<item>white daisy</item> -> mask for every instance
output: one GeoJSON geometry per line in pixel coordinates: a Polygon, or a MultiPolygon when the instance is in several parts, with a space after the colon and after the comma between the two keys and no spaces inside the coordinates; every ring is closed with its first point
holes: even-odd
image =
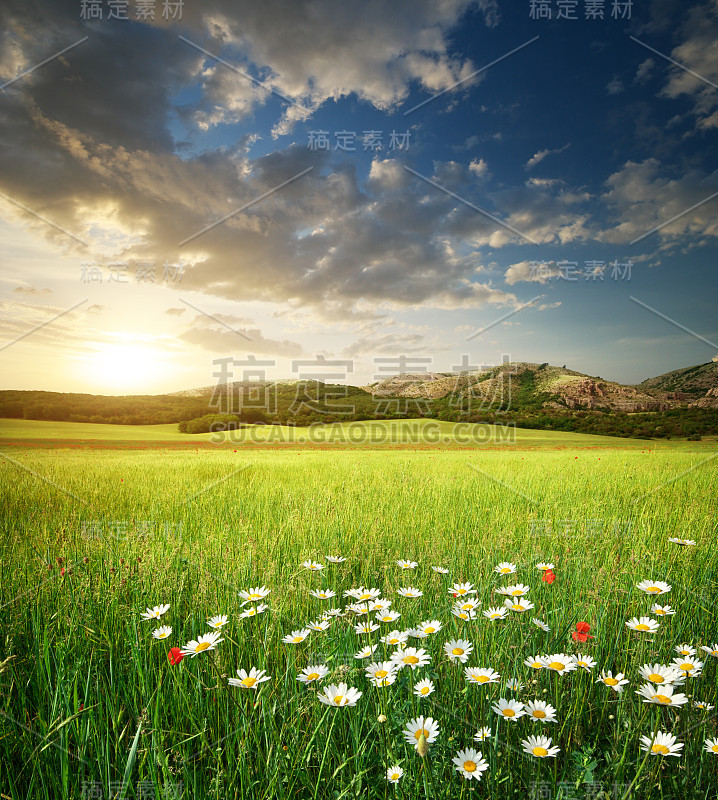
{"type": "Polygon", "coordinates": [[[552,746],[552,739],[541,736],[535,737],[530,735],[526,740],[522,740],[521,744],[525,752],[538,758],[555,757],[560,751],[559,746],[552,746]]]}
{"type": "Polygon", "coordinates": [[[542,571],[548,571],[553,570],[555,565],[552,563],[548,563],[540,562],[536,564],[536,568],[542,571]]]}
{"type": "Polygon", "coordinates": [[[372,656],[378,645],[374,644],[364,647],[354,654],[354,659],[361,660],[372,656]]]}
{"type": "Polygon", "coordinates": [[[670,734],[662,732],[658,732],[653,740],[651,736],[644,736],[640,737],[641,744],[640,749],[653,755],[670,756],[679,756],[684,744],[676,742],[676,737],[670,734]]]}
{"type": "Polygon", "coordinates": [[[229,685],[250,689],[257,689],[262,682],[269,681],[271,678],[265,674],[266,670],[256,670],[253,666],[248,674],[244,669],[237,669],[238,678],[229,678],[229,685]]]}
{"type": "Polygon", "coordinates": [[[462,611],[473,611],[481,605],[481,601],[480,601],[474,597],[467,597],[464,599],[457,600],[454,604],[453,608],[458,609],[462,611]]]}
{"type": "Polygon", "coordinates": [[[192,640],[185,645],[180,652],[184,655],[190,655],[194,657],[200,653],[206,651],[214,650],[218,644],[225,640],[220,637],[220,632],[211,632],[201,636],[196,640],[192,640]]]}
{"type": "Polygon", "coordinates": [[[418,566],[418,562],[400,559],[396,561],[397,565],[403,569],[414,569],[418,566]]]}
{"type": "Polygon", "coordinates": [[[297,644],[305,640],[310,633],[311,632],[309,628],[299,629],[293,631],[282,639],[283,643],[288,644],[297,644]]]}
{"type": "Polygon", "coordinates": [[[484,727],[479,729],[475,735],[474,734],[473,740],[479,742],[485,741],[491,737],[491,731],[490,727],[484,727]]]}
{"type": "Polygon", "coordinates": [[[317,681],[321,680],[329,674],[329,670],[327,666],[322,664],[305,667],[297,678],[297,680],[307,685],[317,681]]]}
{"type": "Polygon", "coordinates": [[[544,622],[536,618],[532,618],[532,623],[546,632],[550,632],[550,627],[544,622]]]}
{"type": "Polygon", "coordinates": [[[675,615],[676,613],[670,605],[662,606],[657,604],[653,604],[650,609],[653,614],[657,616],[671,615],[675,615]]]}
{"type": "Polygon", "coordinates": [[[684,546],[695,546],[697,541],[693,540],[671,537],[667,541],[674,543],[684,546]]]}
{"type": "Polygon", "coordinates": [[[691,677],[697,677],[701,675],[704,664],[705,663],[692,656],[686,656],[679,658],[675,658],[672,663],[675,668],[682,671],[681,672],[684,676],[691,677]]]}
{"type": "Polygon", "coordinates": [[[409,586],[410,587],[403,587],[397,590],[397,593],[405,597],[413,598],[417,598],[423,596],[423,592],[417,588],[409,586]]]}
{"type": "Polygon", "coordinates": [[[336,564],[336,563],[340,563],[346,561],[346,558],[341,556],[331,555],[326,555],[325,557],[328,562],[336,564]]]}
{"type": "Polygon", "coordinates": [[[444,644],[444,649],[449,659],[454,662],[466,663],[470,654],[473,652],[473,646],[469,641],[461,639],[459,640],[452,639],[444,644]]]}
{"type": "Polygon", "coordinates": [[[509,562],[501,562],[494,568],[494,572],[503,575],[512,574],[517,571],[517,566],[509,562]]]}
{"type": "Polygon", "coordinates": [[[394,610],[385,610],[387,611],[382,611],[375,614],[375,619],[381,623],[387,623],[394,622],[400,618],[401,614],[394,610]]]}
{"type": "Polygon", "coordinates": [[[501,717],[513,721],[517,721],[520,717],[525,715],[525,713],[523,704],[513,699],[508,700],[500,697],[499,702],[492,706],[492,710],[501,717]]]}
{"type": "Polygon", "coordinates": [[[171,605],[167,604],[165,605],[159,605],[152,608],[147,607],[146,611],[141,613],[141,616],[144,621],[155,619],[160,619],[162,615],[168,611],[171,605]]]}
{"type": "Polygon", "coordinates": [[[645,698],[643,703],[652,703],[664,706],[679,706],[688,703],[688,699],[685,694],[679,693],[674,693],[674,686],[668,684],[655,688],[651,683],[647,683],[635,692],[645,698]]]}
{"type": "Polygon", "coordinates": [[[504,602],[504,607],[518,613],[522,613],[535,607],[534,604],[522,597],[519,598],[511,599],[507,598],[504,602]]]}
{"type": "Polygon", "coordinates": [[[504,619],[508,614],[508,609],[503,607],[489,607],[488,609],[482,612],[485,617],[490,620],[493,621],[500,619],[504,619]]]}
{"type": "Polygon", "coordinates": [[[522,663],[526,666],[537,671],[545,668],[545,664],[544,662],[545,656],[536,655],[528,658],[522,663]]]}
{"type": "Polygon", "coordinates": [[[336,596],[336,592],[330,589],[316,589],[309,592],[310,595],[318,599],[328,599],[332,598],[336,596]]]}
{"type": "Polygon", "coordinates": [[[636,585],[638,589],[648,594],[657,595],[668,593],[672,587],[668,584],[662,581],[644,580],[636,585]]]}
{"type": "Polygon", "coordinates": [[[430,663],[431,658],[426,650],[409,647],[399,649],[391,655],[391,660],[396,663],[399,669],[408,666],[413,670],[425,666],[430,663]]]}
{"type": "Polygon", "coordinates": [[[464,621],[472,620],[476,618],[476,612],[472,610],[470,611],[464,611],[454,606],[452,609],[452,614],[458,618],[464,621]]]}
{"type": "Polygon", "coordinates": [[[696,655],[696,649],[687,643],[683,643],[675,647],[674,650],[681,655],[687,657],[696,655]]]}
{"type": "Polygon", "coordinates": [[[657,685],[674,684],[678,685],[684,683],[682,672],[674,666],[668,666],[656,663],[652,665],[646,664],[639,668],[639,674],[645,680],[657,685]]]}
{"type": "Polygon", "coordinates": [[[419,747],[419,740],[422,735],[425,737],[427,744],[433,743],[436,739],[440,731],[438,724],[433,718],[429,717],[420,716],[409,721],[403,730],[403,734],[407,742],[414,745],[417,751],[419,747]]]}
{"type": "Polygon", "coordinates": [[[381,642],[390,646],[400,646],[406,644],[409,638],[407,633],[398,630],[394,630],[383,637],[381,637],[381,642]]]}
{"type": "Polygon", "coordinates": [[[330,685],[325,688],[322,693],[317,695],[319,701],[326,705],[333,707],[355,706],[358,700],[364,694],[354,687],[350,687],[345,683],[341,683],[337,685],[330,685]]]}
{"type": "Polygon", "coordinates": [[[448,574],[449,570],[439,566],[431,566],[432,570],[439,574],[448,574]]]}
{"type": "Polygon", "coordinates": [[[312,561],[311,560],[302,562],[302,566],[311,571],[320,571],[324,569],[324,565],[318,562],[312,561]]]}
{"type": "Polygon", "coordinates": [[[266,604],[261,604],[261,603],[257,606],[252,606],[244,611],[240,614],[240,618],[247,618],[255,616],[262,613],[267,610],[269,606],[266,604]]]}
{"type": "Polygon", "coordinates": [[[404,774],[404,770],[400,766],[396,765],[387,769],[386,775],[387,779],[390,783],[397,784],[401,778],[404,774]]]}
{"type": "Polygon", "coordinates": [[[326,630],[331,624],[331,619],[323,618],[323,619],[311,622],[306,625],[311,630],[319,632],[326,630]]]}
{"type": "Polygon", "coordinates": [[[153,630],[152,636],[156,639],[160,640],[168,638],[172,633],[173,630],[171,626],[159,626],[154,632],[153,630]]]}
{"type": "Polygon", "coordinates": [[[480,752],[472,748],[467,748],[458,752],[456,756],[452,760],[456,769],[463,778],[469,780],[474,779],[478,781],[481,779],[481,774],[490,767],[480,752]]]}
{"type": "Polygon", "coordinates": [[[516,584],[499,588],[497,592],[508,597],[521,597],[529,593],[530,587],[524,584],[516,584]]]}
{"type": "Polygon", "coordinates": [[[595,682],[600,682],[612,688],[616,693],[623,693],[623,686],[630,682],[625,677],[623,673],[617,673],[615,677],[613,676],[612,671],[606,671],[602,670],[601,675],[595,682]]]}
{"type": "Polygon", "coordinates": [[[344,597],[351,597],[360,602],[375,600],[381,596],[381,591],[376,588],[370,588],[360,587],[357,589],[349,589],[344,592],[344,597]]]}
{"type": "Polygon", "coordinates": [[[475,594],[476,590],[471,583],[456,583],[450,588],[448,590],[449,593],[456,597],[462,597],[469,594],[475,594]]]}
{"type": "Polygon", "coordinates": [[[425,697],[433,693],[435,689],[434,684],[431,680],[427,679],[423,679],[416,683],[414,689],[414,694],[420,697],[425,697]]]}
{"type": "Polygon", "coordinates": [[[473,684],[486,684],[497,683],[500,678],[500,674],[489,668],[465,667],[464,672],[466,681],[473,684]]]}
{"type": "Polygon", "coordinates": [[[242,606],[265,598],[272,591],[263,586],[261,587],[255,587],[248,590],[243,590],[239,591],[239,596],[243,599],[242,606]]]}
{"type": "Polygon", "coordinates": [[[714,739],[706,739],[704,745],[705,743],[705,751],[713,754],[718,755],[718,738],[714,739]]]}
{"type": "Polygon", "coordinates": [[[555,654],[544,656],[544,662],[547,669],[557,672],[560,674],[565,674],[576,669],[577,665],[571,656],[561,653],[555,654]]]}
{"type": "Polygon", "coordinates": [[[218,630],[228,623],[228,619],[227,615],[218,615],[208,619],[207,624],[211,627],[218,630]]]}
{"type": "Polygon", "coordinates": [[[693,707],[706,711],[711,711],[716,707],[705,702],[699,701],[693,701],[693,707]]]}
{"type": "Polygon", "coordinates": [[[512,678],[506,681],[506,688],[515,691],[520,691],[524,688],[524,684],[518,679],[512,678]]]}
{"type": "Polygon", "coordinates": [[[624,624],[631,629],[639,632],[656,633],[660,626],[655,620],[648,617],[641,617],[638,619],[634,617],[624,624]]]}
{"type": "Polygon", "coordinates": [[[436,633],[443,627],[442,623],[438,620],[428,620],[421,623],[418,629],[424,634],[429,635],[436,633]]]}
{"type": "Polygon", "coordinates": [[[586,655],[579,654],[572,657],[577,667],[579,667],[589,672],[594,666],[595,668],[597,662],[591,657],[586,655]]]}
{"type": "Polygon", "coordinates": [[[552,706],[541,700],[534,700],[526,703],[524,707],[526,714],[534,721],[540,721],[544,723],[557,721],[556,714],[556,709],[552,706]]]}

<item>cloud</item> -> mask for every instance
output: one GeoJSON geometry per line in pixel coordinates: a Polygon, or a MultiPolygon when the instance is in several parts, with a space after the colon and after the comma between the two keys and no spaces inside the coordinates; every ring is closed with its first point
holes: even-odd
{"type": "Polygon", "coordinates": [[[165,314],[172,316],[176,316],[178,317],[185,313],[186,308],[169,308],[165,310],[165,314]]]}
{"type": "Polygon", "coordinates": [[[650,78],[656,63],[654,59],[649,57],[642,62],[641,63],[638,68],[634,79],[634,83],[639,84],[645,84],[650,78]]]}
{"type": "Polygon", "coordinates": [[[30,286],[19,286],[13,290],[13,294],[40,295],[45,295],[52,294],[52,291],[48,288],[38,289],[34,287],[30,286]]]}
{"type": "Polygon", "coordinates": [[[523,261],[510,265],[507,269],[504,276],[505,282],[509,285],[513,285],[520,282],[530,282],[543,284],[552,279],[560,276],[561,272],[557,266],[555,261],[542,262],[532,261],[523,261]]]}
{"type": "Polygon", "coordinates": [[[223,328],[199,327],[192,327],[177,337],[190,344],[196,345],[216,353],[224,352],[230,354],[249,352],[254,355],[266,355],[282,357],[297,357],[305,354],[302,346],[298,343],[287,340],[280,341],[265,338],[260,329],[246,329],[242,331],[243,336],[223,328]]]}
{"type": "Polygon", "coordinates": [[[564,152],[570,147],[570,143],[568,143],[561,148],[553,149],[544,149],[537,152],[533,155],[525,165],[525,169],[530,169],[542,162],[547,156],[564,152]]]}
{"type": "Polygon", "coordinates": [[[623,92],[625,87],[622,81],[618,76],[614,76],[610,82],[606,86],[607,94],[611,95],[615,95],[619,94],[623,92]]]}

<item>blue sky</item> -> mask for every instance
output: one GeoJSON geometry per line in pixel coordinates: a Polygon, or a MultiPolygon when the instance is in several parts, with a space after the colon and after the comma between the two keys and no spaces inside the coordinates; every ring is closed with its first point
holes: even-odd
{"type": "Polygon", "coordinates": [[[299,362],[321,357],[342,363],[346,381],[362,385],[380,378],[376,358],[420,359],[423,370],[450,371],[465,359],[476,366],[510,360],[552,363],[627,383],[717,357],[716,268],[718,221],[718,2],[661,2],[604,3],[604,18],[585,19],[589,3],[474,2],[248,3],[185,1],[172,20],[157,0],[154,19],[138,19],[136,0],[127,2],[127,19],[110,19],[110,2],[97,3],[103,18],[87,19],[82,2],[6,2],[2,13],[0,199],[3,387],[116,394],[172,391],[213,383],[217,358],[264,359],[267,377],[299,377],[299,362]],[[533,19],[536,4],[551,8],[551,18],[533,19]]]}

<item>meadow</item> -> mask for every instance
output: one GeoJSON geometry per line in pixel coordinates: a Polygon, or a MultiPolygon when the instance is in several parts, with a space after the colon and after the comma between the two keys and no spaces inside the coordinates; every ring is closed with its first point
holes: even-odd
{"type": "Polygon", "coordinates": [[[402,798],[617,798],[711,800],[717,795],[718,749],[718,584],[716,534],[716,442],[641,441],[521,430],[510,443],[498,433],[481,444],[461,441],[443,426],[438,442],[368,432],[365,441],[262,443],[177,434],[175,426],[114,426],[1,421],[2,529],[0,557],[0,797],[5,798],[402,798]],[[655,665],[664,665],[665,689],[638,695],[642,687],[658,687],[655,665]],[[643,616],[655,621],[654,633],[625,624],[643,616]]]}

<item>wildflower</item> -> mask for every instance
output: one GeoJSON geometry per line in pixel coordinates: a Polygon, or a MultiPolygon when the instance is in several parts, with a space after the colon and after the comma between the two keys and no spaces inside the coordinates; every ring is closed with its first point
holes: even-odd
{"type": "Polygon", "coordinates": [[[507,562],[501,562],[494,568],[494,572],[503,575],[512,574],[517,571],[517,565],[507,562]]]}
{"type": "Polygon", "coordinates": [[[172,647],[168,652],[168,659],[171,665],[175,665],[179,664],[184,657],[184,653],[182,653],[181,649],[177,647],[172,647]]]}
{"type": "Polygon", "coordinates": [[[687,643],[683,643],[675,647],[674,650],[680,654],[687,657],[696,655],[696,649],[687,643]]]}
{"type": "Polygon", "coordinates": [[[160,640],[168,638],[172,633],[173,629],[169,626],[161,626],[154,631],[153,630],[152,636],[156,639],[160,640]]]}
{"type": "Polygon", "coordinates": [[[357,634],[370,633],[374,631],[379,629],[379,625],[369,621],[358,624],[354,626],[354,629],[357,634]]]}
{"type": "Polygon", "coordinates": [[[601,682],[610,687],[617,693],[623,693],[623,686],[629,683],[623,673],[617,673],[615,677],[613,676],[612,671],[606,671],[602,670],[601,675],[596,682],[601,682]]]}
{"type": "Polygon", "coordinates": [[[372,656],[378,645],[374,644],[375,645],[369,645],[364,647],[354,654],[354,659],[360,660],[372,656]]]}
{"type": "Polygon", "coordinates": [[[456,756],[452,759],[456,769],[463,778],[468,780],[475,779],[478,781],[481,779],[481,774],[490,767],[480,752],[472,748],[468,748],[458,752],[456,756]]]}
{"type": "Polygon", "coordinates": [[[151,609],[148,607],[145,612],[142,612],[141,616],[144,621],[155,619],[160,619],[161,616],[169,610],[170,606],[169,603],[165,605],[159,605],[152,608],[151,609]]]}
{"type": "Polygon", "coordinates": [[[457,600],[452,608],[464,611],[472,611],[481,605],[481,601],[473,597],[468,597],[463,600],[457,600]]]}
{"type": "Polygon", "coordinates": [[[449,659],[454,662],[458,661],[465,664],[474,648],[472,644],[468,641],[463,639],[459,640],[452,639],[444,644],[444,649],[449,659]]]}
{"type": "Polygon", "coordinates": [[[349,589],[344,592],[344,597],[351,597],[360,602],[375,600],[381,596],[381,591],[376,588],[370,588],[360,587],[357,589],[349,589]]]}
{"type": "Polygon", "coordinates": [[[667,541],[683,546],[693,546],[697,545],[695,540],[670,537],[667,541]]]}
{"type": "Polygon", "coordinates": [[[329,670],[326,665],[321,664],[305,667],[297,678],[297,680],[307,685],[316,681],[321,680],[329,674],[329,670]]]}
{"type": "Polygon", "coordinates": [[[545,570],[542,578],[542,582],[548,583],[550,585],[555,581],[557,576],[555,574],[552,570],[545,570]]]}
{"type": "Polygon", "coordinates": [[[417,588],[409,586],[410,587],[404,587],[397,590],[397,593],[403,596],[413,598],[417,598],[423,596],[423,592],[417,588]]]}
{"type": "Polygon", "coordinates": [[[313,631],[321,632],[327,629],[331,623],[331,620],[328,618],[323,618],[323,619],[311,622],[307,624],[308,628],[313,631]]]}
{"type": "Polygon", "coordinates": [[[693,704],[694,707],[705,711],[710,711],[716,707],[712,705],[705,702],[699,701],[694,701],[693,704]]]}
{"type": "Polygon", "coordinates": [[[588,633],[592,627],[586,622],[580,622],[576,624],[576,630],[572,634],[572,639],[576,641],[586,642],[588,638],[589,639],[595,638],[588,633]]]}
{"type": "Polygon", "coordinates": [[[448,574],[449,570],[439,566],[432,566],[432,570],[439,574],[448,574]]]}
{"type": "Polygon", "coordinates": [[[264,586],[260,587],[255,587],[248,590],[243,590],[239,591],[239,596],[243,599],[242,606],[265,598],[271,591],[264,586]]]}
{"type": "Polygon", "coordinates": [[[409,647],[397,650],[391,655],[391,660],[396,663],[399,669],[409,665],[413,670],[419,667],[426,666],[431,660],[429,655],[426,650],[409,647]]]}
{"type": "Polygon", "coordinates": [[[433,693],[435,689],[434,684],[431,680],[424,679],[416,683],[414,690],[414,694],[420,697],[425,697],[433,693]]]}
{"type": "Polygon", "coordinates": [[[540,721],[544,723],[551,722],[556,722],[556,709],[552,706],[543,701],[537,700],[527,702],[524,707],[527,716],[531,717],[532,721],[540,721]]]}
{"type": "Polygon", "coordinates": [[[528,658],[523,662],[525,666],[538,671],[545,668],[544,657],[537,655],[528,658]]]}
{"type": "Polygon", "coordinates": [[[373,680],[382,680],[395,673],[397,669],[396,665],[390,661],[384,661],[386,662],[371,663],[364,669],[368,679],[373,680]]]}
{"type": "Polygon", "coordinates": [[[476,613],[472,610],[468,611],[464,611],[454,606],[452,609],[452,614],[458,618],[464,621],[472,620],[476,618],[476,613]]]}
{"type": "Polygon", "coordinates": [[[397,785],[399,781],[404,774],[404,770],[400,766],[396,765],[387,769],[386,775],[389,782],[397,785]]]}
{"type": "Polygon", "coordinates": [[[340,563],[346,561],[346,558],[341,556],[331,555],[326,555],[325,557],[328,562],[336,564],[336,563],[340,563]]]}
{"type": "Polygon", "coordinates": [[[266,670],[257,670],[253,666],[248,674],[245,669],[237,669],[238,678],[230,678],[228,681],[229,685],[250,689],[257,689],[262,682],[268,681],[272,678],[266,675],[266,670]]]}
{"type": "Polygon", "coordinates": [[[200,653],[206,651],[214,650],[218,644],[225,640],[220,637],[220,632],[212,632],[201,636],[196,640],[192,640],[186,644],[182,650],[183,655],[191,655],[193,658],[200,653]]]}
{"type": "Polygon", "coordinates": [[[324,565],[318,562],[312,561],[311,560],[302,562],[302,566],[311,571],[320,571],[324,569],[324,565]]]}
{"type": "Polygon", "coordinates": [[[507,598],[504,602],[504,607],[519,613],[522,613],[534,607],[534,604],[522,597],[517,599],[513,600],[507,598]]]}
{"type": "Polygon", "coordinates": [[[506,684],[506,688],[515,691],[520,691],[524,688],[524,684],[520,680],[512,678],[512,679],[507,680],[506,684]]]}
{"type": "Polygon", "coordinates": [[[589,671],[596,666],[596,661],[592,657],[584,655],[577,655],[572,657],[577,667],[580,667],[587,671],[589,671]]]}
{"type": "Polygon", "coordinates": [[[669,615],[675,615],[675,612],[670,605],[662,606],[657,604],[653,604],[650,609],[653,614],[658,616],[669,615]]]}
{"type": "Polygon", "coordinates": [[[639,589],[648,594],[656,595],[668,593],[672,587],[668,584],[661,581],[644,580],[635,586],[639,589]]]}
{"type": "Polygon", "coordinates": [[[491,608],[487,608],[486,611],[481,612],[486,618],[492,621],[499,619],[504,619],[509,612],[508,608],[501,608],[497,606],[492,606],[491,608]]]}
{"type": "Polygon", "coordinates": [[[240,614],[240,618],[247,618],[255,616],[262,613],[267,610],[269,606],[266,604],[260,604],[257,606],[251,606],[250,608],[246,609],[240,614]]]}
{"type": "Polygon", "coordinates": [[[550,627],[544,622],[536,618],[532,618],[532,623],[546,632],[550,632],[550,627]]]}
{"type": "Polygon", "coordinates": [[[442,623],[438,620],[431,620],[422,622],[418,629],[424,634],[429,635],[437,632],[443,627],[442,623]]]}
{"type": "Polygon", "coordinates": [[[489,668],[466,667],[464,670],[465,677],[468,683],[478,684],[497,683],[500,678],[500,674],[489,668]]]}
{"type": "Polygon", "coordinates": [[[299,629],[293,631],[282,639],[283,643],[288,644],[297,644],[303,641],[311,632],[309,628],[299,629]]]}
{"type": "Polygon", "coordinates": [[[491,731],[490,727],[483,727],[477,731],[473,738],[474,741],[479,742],[484,741],[491,737],[491,731]]]}
{"type": "Polygon", "coordinates": [[[679,706],[687,703],[688,699],[685,694],[674,694],[674,687],[669,684],[664,685],[657,689],[651,683],[647,683],[635,692],[645,698],[644,703],[652,703],[659,704],[663,706],[679,706]]]}
{"type": "Polygon", "coordinates": [[[645,680],[658,685],[683,683],[683,673],[674,666],[667,666],[659,664],[645,664],[639,669],[639,673],[645,680]]]}
{"type": "Polygon", "coordinates": [[[516,584],[509,586],[500,588],[497,593],[512,597],[521,597],[528,593],[531,587],[523,584],[516,584]]]}
{"type": "Polygon", "coordinates": [[[422,736],[425,737],[426,744],[432,744],[436,739],[440,731],[438,724],[433,718],[429,717],[420,716],[408,722],[402,733],[409,744],[414,744],[415,749],[419,751],[419,741],[422,736]]]}
{"type": "Polygon", "coordinates": [[[333,590],[329,589],[317,589],[309,592],[310,595],[318,599],[329,599],[335,596],[336,594],[333,590]]]}
{"type": "Polygon", "coordinates": [[[330,685],[324,689],[322,693],[317,695],[319,701],[327,705],[334,707],[355,706],[358,700],[364,694],[354,687],[350,687],[345,683],[341,683],[337,685],[330,685]]]}
{"type": "Polygon", "coordinates": [[[552,571],[555,565],[552,563],[548,563],[540,562],[536,564],[536,568],[542,571],[552,571]]]}
{"type": "Polygon", "coordinates": [[[546,668],[562,674],[572,671],[576,669],[576,664],[572,657],[562,653],[545,656],[544,661],[546,668]]]}
{"type": "Polygon", "coordinates": [[[520,717],[525,715],[524,707],[523,704],[513,699],[507,700],[501,697],[498,702],[491,708],[501,717],[503,717],[512,721],[517,721],[520,717]]]}
{"type": "Polygon", "coordinates": [[[475,594],[476,590],[471,583],[456,583],[448,590],[452,595],[457,596],[464,596],[468,594],[475,594]]]}
{"type": "Polygon", "coordinates": [[[714,739],[706,739],[704,745],[705,743],[705,751],[709,753],[716,754],[718,755],[718,738],[714,739]]]}
{"type": "Polygon", "coordinates": [[[401,559],[396,562],[398,566],[404,569],[414,569],[418,566],[418,562],[410,561],[401,559]]]}
{"type": "Polygon", "coordinates": [[[651,736],[644,736],[640,737],[641,744],[640,749],[653,755],[670,756],[679,756],[684,744],[676,742],[676,737],[670,734],[662,732],[658,732],[653,740],[651,736]]]}
{"type": "Polygon", "coordinates": [[[555,757],[560,751],[559,746],[552,746],[552,739],[541,736],[535,737],[530,735],[526,740],[522,740],[521,743],[525,752],[538,758],[555,757]]]}
{"type": "Polygon", "coordinates": [[[676,658],[673,660],[673,664],[677,669],[681,670],[684,675],[688,677],[696,677],[701,674],[704,664],[705,663],[691,656],[686,656],[682,658],[676,658]]]}
{"type": "Polygon", "coordinates": [[[408,634],[397,630],[395,630],[381,638],[382,643],[391,646],[400,646],[405,644],[408,640],[408,634]]]}
{"type": "Polygon", "coordinates": [[[380,612],[375,614],[375,618],[380,622],[387,623],[396,621],[401,615],[400,613],[394,610],[387,610],[389,611],[380,612]]]}
{"type": "Polygon", "coordinates": [[[655,620],[648,617],[640,617],[640,619],[632,618],[626,624],[630,629],[641,632],[656,633],[660,626],[655,620]]]}
{"type": "Polygon", "coordinates": [[[228,617],[225,615],[217,615],[207,620],[209,626],[217,630],[221,629],[228,621],[228,617]]]}

